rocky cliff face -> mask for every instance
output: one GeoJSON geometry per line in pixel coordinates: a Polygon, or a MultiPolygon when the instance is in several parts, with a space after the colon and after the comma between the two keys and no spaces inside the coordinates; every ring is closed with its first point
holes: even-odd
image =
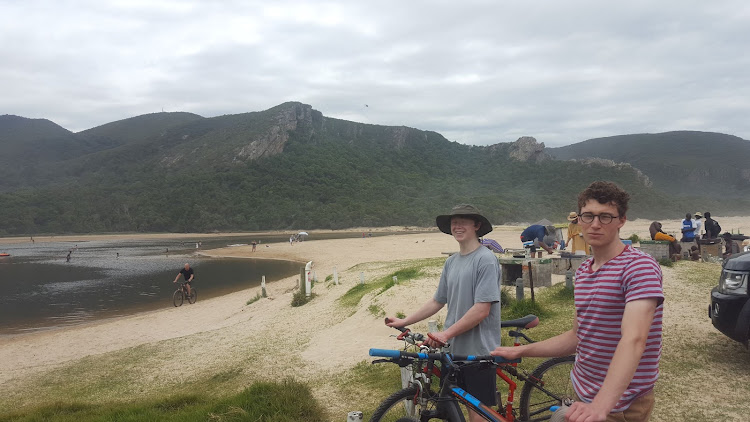
{"type": "Polygon", "coordinates": [[[636,176],[640,183],[647,187],[651,187],[652,183],[647,175],[646,175],[640,170],[627,163],[617,163],[614,161],[609,159],[595,158],[585,158],[583,159],[573,159],[569,161],[577,162],[588,166],[595,165],[617,169],[622,170],[631,170],[635,172],[636,176]]]}
{"type": "Polygon", "coordinates": [[[295,131],[305,133],[311,137],[315,131],[315,122],[323,120],[322,114],[314,109],[309,105],[298,103],[285,103],[278,107],[275,114],[272,118],[273,123],[266,133],[248,140],[249,142],[238,149],[233,161],[246,161],[275,155],[282,152],[289,137],[289,131],[295,131]]]}
{"type": "Polygon", "coordinates": [[[525,136],[520,138],[514,142],[510,144],[509,155],[514,160],[525,162],[529,161],[538,163],[552,158],[544,152],[545,147],[544,143],[538,143],[536,139],[532,137],[525,136]]]}

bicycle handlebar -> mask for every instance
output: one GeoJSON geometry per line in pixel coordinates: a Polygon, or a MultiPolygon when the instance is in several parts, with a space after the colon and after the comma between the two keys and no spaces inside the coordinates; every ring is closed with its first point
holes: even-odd
{"type": "MultiPolygon", "coordinates": [[[[402,327],[391,327],[398,330],[402,333],[396,339],[401,340],[414,344],[417,342],[421,342],[425,340],[425,336],[423,334],[411,332],[410,328],[402,327]]],[[[386,325],[389,322],[389,318],[385,318],[386,325]]]]}
{"type": "Polygon", "coordinates": [[[369,355],[375,357],[400,358],[409,358],[418,359],[437,360],[442,361],[443,357],[447,355],[452,361],[488,361],[496,363],[517,363],[521,362],[521,359],[507,359],[502,357],[486,355],[487,356],[473,355],[456,355],[448,353],[432,353],[410,352],[395,350],[370,348],[369,355]]]}

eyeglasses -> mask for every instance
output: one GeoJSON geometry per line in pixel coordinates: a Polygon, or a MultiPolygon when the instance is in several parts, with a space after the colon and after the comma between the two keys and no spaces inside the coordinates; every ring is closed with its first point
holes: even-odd
{"type": "Polygon", "coordinates": [[[593,223],[594,219],[598,217],[600,223],[605,225],[611,223],[615,218],[619,218],[619,216],[615,216],[608,214],[599,214],[587,213],[583,213],[578,215],[582,223],[589,224],[593,223]]]}

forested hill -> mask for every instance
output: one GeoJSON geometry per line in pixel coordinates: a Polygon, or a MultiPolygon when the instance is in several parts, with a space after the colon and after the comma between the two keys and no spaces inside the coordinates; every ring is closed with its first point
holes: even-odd
{"type": "MultiPolygon", "coordinates": [[[[286,103],[265,111],[206,118],[188,113],[157,113],[119,121],[75,134],[56,133],[44,142],[73,151],[66,154],[48,154],[32,163],[33,172],[24,175],[1,169],[4,193],[0,193],[0,235],[68,232],[187,231],[348,228],[357,226],[434,225],[434,217],[461,201],[475,204],[496,224],[545,218],[561,222],[576,205],[575,195],[593,180],[614,180],[634,195],[630,217],[678,216],[699,205],[720,212],[723,203],[708,201],[699,204],[665,200],[665,194],[649,187],[645,177],[629,165],[610,166],[549,159],[533,137],[487,147],[470,146],[448,141],[438,133],[409,128],[370,125],[328,118],[304,103],[286,103]]],[[[9,161],[25,161],[25,155],[5,156],[9,161]]]]}
{"type": "Polygon", "coordinates": [[[545,151],[557,159],[582,159],[588,157],[595,157],[628,163],[644,172],[658,189],[678,195],[731,199],[750,197],[750,141],[733,136],[719,133],[688,131],[677,131],[653,134],[624,135],[593,139],[559,148],[550,148],[545,151]]]}

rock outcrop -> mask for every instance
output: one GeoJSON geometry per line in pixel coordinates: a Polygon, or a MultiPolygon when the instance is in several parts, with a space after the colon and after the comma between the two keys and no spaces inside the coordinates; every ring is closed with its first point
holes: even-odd
{"type": "Polygon", "coordinates": [[[593,157],[589,157],[587,158],[569,160],[571,161],[590,166],[594,165],[617,169],[620,170],[630,170],[634,172],[640,183],[647,187],[651,187],[652,183],[647,175],[637,168],[628,163],[618,163],[613,160],[593,157]]]}
{"type": "Polygon", "coordinates": [[[510,144],[509,155],[512,159],[519,161],[526,162],[530,161],[538,163],[552,158],[544,152],[545,147],[544,143],[538,143],[534,137],[524,136],[510,144]]]}
{"type": "Polygon", "coordinates": [[[239,161],[243,162],[282,153],[288,140],[290,131],[303,131],[310,136],[314,133],[314,121],[322,119],[322,114],[314,109],[310,105],[299,103],[285,103],[278,107],[277,113],[272,119],[273,123],[267,131],[259,136],[248,139],[249,142],[238,149],[233,161],[239,161]]]}

